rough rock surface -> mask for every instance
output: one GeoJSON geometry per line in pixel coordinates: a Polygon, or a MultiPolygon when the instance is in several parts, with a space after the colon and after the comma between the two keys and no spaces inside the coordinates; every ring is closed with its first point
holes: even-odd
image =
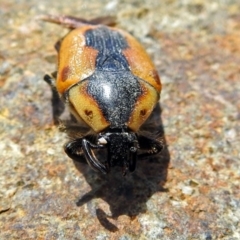
{"type": "Polygon", "coordinates": [[[116,0],[106,1],[71,1],[1,0],[0,7],[0,133],[0,239],[117,239],[121,240],[134,239],[203,239],[208,240],[215,239],[240,240],[240,102],[240,0],[213,1],[201,0],[169,0],[165,1],[151,0],[120,1],[116,0]],[[53,124],[51,112],[51,91],[42,78],[44,74],[53,72],[56,67],[56,53],[53,46],[58,39],[66,34],[67,30],[53,24],[41,22],[35,19],[38,15],[47,13],[71,15],[87,18],[113,14],[117,19],[117,26],[131,32],[144,45],[154,61],[163,83],[161,99],[161,115],[158,120],[163,123],[164,137],[168,145],[159,158],[147,161],[139,162],[135,173],[122,177],[117,169],[107,176],[95,173],[86,165],[74,164],[64,153],[62,147],[67,139],[53,124]]]}

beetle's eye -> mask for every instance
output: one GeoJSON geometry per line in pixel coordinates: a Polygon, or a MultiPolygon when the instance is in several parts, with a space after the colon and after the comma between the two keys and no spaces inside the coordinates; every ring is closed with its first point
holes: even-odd
{"type": "Polygon", "coordinates": [[[130,147],[130,151],[132,152],[136,152],[137,150],[137,148],[135,147],[130,147]]]}

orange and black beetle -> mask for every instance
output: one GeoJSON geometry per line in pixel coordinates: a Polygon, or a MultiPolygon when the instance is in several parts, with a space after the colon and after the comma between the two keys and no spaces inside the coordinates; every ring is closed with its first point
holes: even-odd
{"type": "Polygon", "coordinates": [[[137,133],[139,129],[152,112],[159,99],[161,88],[160,80],[153,64],[149,57],[138,41],[129,34],[122,30],[101,24],[96,24],[96,21],[86,21],[82,19],[71,17],[60,17],[46,16],[41,19],[48,21],[58,23],[66,26],[72,29],[63,39],[56,44],[56,48],[58,51],[58,69],[55,82],[48,74],[43,78],[51,85],[54,96],[62,100],[69,107],[70,111],[77,121],[77,124],[84,123],[91,129],[84,136],[76,132],[76,137],[65,145],[65,151],[70,158],[77,161],[82,161],[82,154],[90,166],[95,170],[105,173],[110,172],[110,167],[117,166],[122,166],[124,175],[128,169],[131,172],[135,170],[136,160],[139,157],[158,153],[162,148],[162,144],[156,140],[137,133]],[[98,159],[94,152],[105,148],[107,155],[105,162],[98,159]],[[140,154],[140,150],[146,152],[140,154]]]}

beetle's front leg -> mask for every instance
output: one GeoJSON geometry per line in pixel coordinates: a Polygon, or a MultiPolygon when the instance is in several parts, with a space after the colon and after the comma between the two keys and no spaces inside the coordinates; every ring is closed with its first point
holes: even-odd
{"type": "Polygon", "coordinates": [[[82,149],[85,157],[88,163],[92,168],[93,170],[103,172],[101,173],[105,174],[109,172],[109,169],[97,159],[93,151],[93,149],[98,149],[107,147],[104,145],[97,145],[92,143],[86,139],[83,138],[82,141],[82,149]]]}
{"type": "Polygon", "coordinates": [[[65,153],[69,156],[69,158],[73,159],[73,160],[78,162],[87,163],[84,158],[83,156],[82,145],[82,138],[80,138],[73,141],[71,141],[66,144],[65,143],[64,149],[65,153]]]}
{"type": "Polygon", "coordinates": [[[158,154],[162,150],[164,146],[163,143],[157,140],[144,136],[140,135],[138,138],[140,150],[141,150],[144,152],[140,154],[139,153],[138,158],[142,158],[158,154]]]}
{"type": "Polygon", "coordinates": [[[106,147],[103,145],[99,145],[91,143],[90,141],[84,138],[80,138],[73,141],[68,142],[64,147],[64,149],[67,155],[72,159],[79,162],[85,163],[87,162],[91,168],[92,167],[95,171],[99,171],[105,174],[109,171],[108,170],[107,167],[98,160],[94,154],[93,150],[96,149],[101,149],[106,147]]]}

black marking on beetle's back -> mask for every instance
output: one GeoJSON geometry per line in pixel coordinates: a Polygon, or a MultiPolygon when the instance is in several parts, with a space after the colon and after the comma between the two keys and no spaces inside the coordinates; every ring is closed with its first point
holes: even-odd
{"type": "Polygon", "coordinates": [[[147,110],[146,109],[142,109],[140,112],[140,113],[141,116],[145,116],[147,112],[147,110]]]}
{"type": "Polygon", "coordinates": [[[85,33],[86,46],[90,46],[99,51],[96,60],[95,66],[97,70],[103,70],[108,71],[117,70],[115,71],[122,70],[130,70],[128,62],[122,52],[125,49],[129,47],[127,42],[125,38],[118,32],[110,29],[105,26],[100,27],[88,30],[85,33]]]}
{"type": "Polygon", "coordinates": [[[110,121],[110,128],[120,128],[125,126],[128,121],[137,101],[139,97],[142,93],[141,85],[139,83],[139,78],[135,76],[129,71],[116,72],[106,71],[107,72],[100,71],[96,71],[92,76],[88,78],[88,83],[87,90],[88,94],[92,96],[96,101],[101,109],[104,116],[109,123],[110,121]]]}

